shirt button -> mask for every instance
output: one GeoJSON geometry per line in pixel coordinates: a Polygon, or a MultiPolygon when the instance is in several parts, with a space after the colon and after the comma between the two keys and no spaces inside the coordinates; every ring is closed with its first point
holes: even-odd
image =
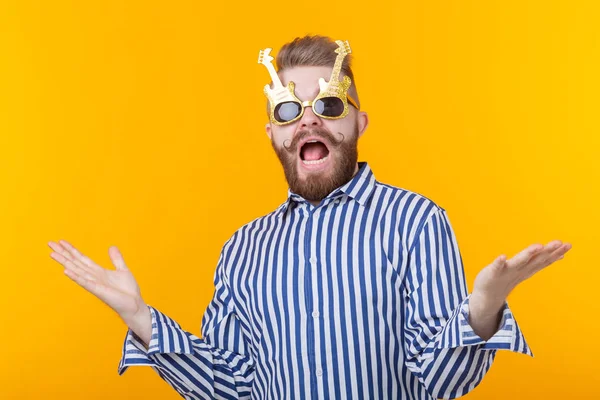
{"type": "Polygon", "coordinates": [[[317,261],[316,257],[311,257],[310,259],[310,263],[314,265],[316,265],[317,261]]]}
{"type": "Polygon", "coordinates": [[[314,318],[318,318],[320,315],[319,311],[314,311],[313,310],[312,315],[314,318]]]}
{"type": "Polygon", "coordinates": [[[320,377],[321,376],[323,375],[323,370],[320,368],[319,367],[316,371],[316,375],[320,377]]]}

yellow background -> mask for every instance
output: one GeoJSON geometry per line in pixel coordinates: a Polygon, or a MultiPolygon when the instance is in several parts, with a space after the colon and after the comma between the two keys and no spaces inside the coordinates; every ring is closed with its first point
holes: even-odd
{"type": "Polygon", "coordinates": [[[120,378],[116,372],[126,328],[115,313],[62,274],[62,267],[49,258],[48,240],[68,239],[102,265],[109,267],[108,246],[118,245],[141,286],[144,299],[198,335],[203,312],[212,295],[212,276],[222,244],[240,225],[269,212],[285,200],[287,184],[264,130],[265,118],[262,88],[269,80],[267,71],[256,63],[259,48],[274,47],[274,54],[286,41],[312,32],[350,41],[355,58],[354,68],[363,109],[369,112],[371,125],[359,143],[360,159],[369,161],[379,181],[422,193],[448,210],[462,251],[470,288],[478,271],[500,254],[511,256],[532,243],[560,239],[574,244],[568,256],[519,286],[508,299],[536,358],[501,351],[484,381],[467,399],[563,399],[598,398],[599,267],[598,263],[599,191],[599,6],[597,1],[456,1],[332,2],[68,1],[0,1],[0,244],[1,260],[0,399],[175,399],[180,397],[149,368],[133,368],[120,378]]]}

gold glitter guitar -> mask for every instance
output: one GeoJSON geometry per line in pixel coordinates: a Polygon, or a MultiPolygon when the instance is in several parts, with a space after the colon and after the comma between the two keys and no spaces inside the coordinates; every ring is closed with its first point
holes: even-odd
{"type": "Polygon", "coordinates": [[[273,114],[276,105],[283,102],[292,101],[303,103],[294,95],[295,87],[294,82],[290,81],[286,87],[283,86],[272,63],[274,58],[268,54],[272,51],[272,48],[268,48],[259,51],[258,63],[265,65],[267,68],[273,83],[273,89],[271,89],[269,84],[266,84],[264,88],[264,92],[270,102],[271,118],[273,120],[273,114]]]}
{"type": "Polygon", "coordinates": [[[352,53],[348,41],[335,40],[338,47],[335,51],[338,54],[336,58],[329,82],[327,82],[322,78],[319,79],[320,93],[314,100],[314,101],[324,97],[338,97],[344,101],[345,108],[345,112],[342,116],[347,115],[347,105],[346,101],[347,95],[347,91],[351,85],[351,80],[348,76],[344,76],[340,82],[339,78],[343,61],[346,55],[352,53]]]}

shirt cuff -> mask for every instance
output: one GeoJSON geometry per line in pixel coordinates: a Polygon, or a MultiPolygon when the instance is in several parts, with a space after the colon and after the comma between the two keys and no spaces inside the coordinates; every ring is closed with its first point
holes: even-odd
{"type": "Polygon", "coordinates": [[[156,366],[156,364],[152,359],[153,355],[159,353],[170,353],[193,354],[192,342],[185,332],[176,322],[153,307],[148,306],[151,313],[151,321],[152,325],[151,338],[147,351],[142,340],[130,329],[128,330],[123,347],[122,357],[119,363],[118,372],[120,376],[127,370],[129,366],[156,366]]]}
{"type": "Polygon", "coordinates": [[[470,295],[461,303],[458,319],[459,335],[462,346],[475,345],[480,345],[481,349],[494,350],[508,350],[528,355],[533,357],[533,354],[524,337],[506,301],[505,302],[501,311],[502,315],[498,330],[492,337],[485,341],[475,333],[469,322],[469,305],[470,295]]]}
{"type": "Polygon", "coordinates": [[[492,337],[485,341],[475,333],[469,322],[469,306],[470,294],[455,310],[440,335],[440,339],[435,347],[439,349],[446,348],[452,348],[470,346],[474,346],[484,350],[508,350],[532,356],[533,358],[533,353],[527,344],[523,335],[515,319],[506,302],[505,302],[501,311],[502,315],[497,331],[492,337]]]}

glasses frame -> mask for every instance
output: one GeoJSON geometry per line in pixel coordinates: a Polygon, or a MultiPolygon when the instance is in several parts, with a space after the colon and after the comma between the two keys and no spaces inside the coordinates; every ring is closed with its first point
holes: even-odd
{"type": "Polygon", "coordinates": [[[341,100],[344,106],[343,112],[338,116],[326,116],[318,113],[313,109],[313,113],[321,118],[332,120],[345,118],[349,112],[348,103],[355,107],[358,111],[359,109],[358,103],[348,94],[344,97],[333,95],[330,93],[321,91],[313,100],[308,100],[302,101],[295,95],[294,90],[295,86],[294,82],[289,82],[288,85],[289,92],[292,94],[293,100],[289,100],[281,101],[275,104],[271,104],[270,119],[273,124],[280,126],[288,125],[302,118],[305,107],[311,107],[312,109],[314,103],[320,99],[330,97],[336,97],[341,100]],[[300,105],[301,110],[298,116],[291,120],[283,122],[278,121],[275,117],[274,113],[277,106],[284,103],[288,103],[290,102],[294,102],[300,105]]]}

